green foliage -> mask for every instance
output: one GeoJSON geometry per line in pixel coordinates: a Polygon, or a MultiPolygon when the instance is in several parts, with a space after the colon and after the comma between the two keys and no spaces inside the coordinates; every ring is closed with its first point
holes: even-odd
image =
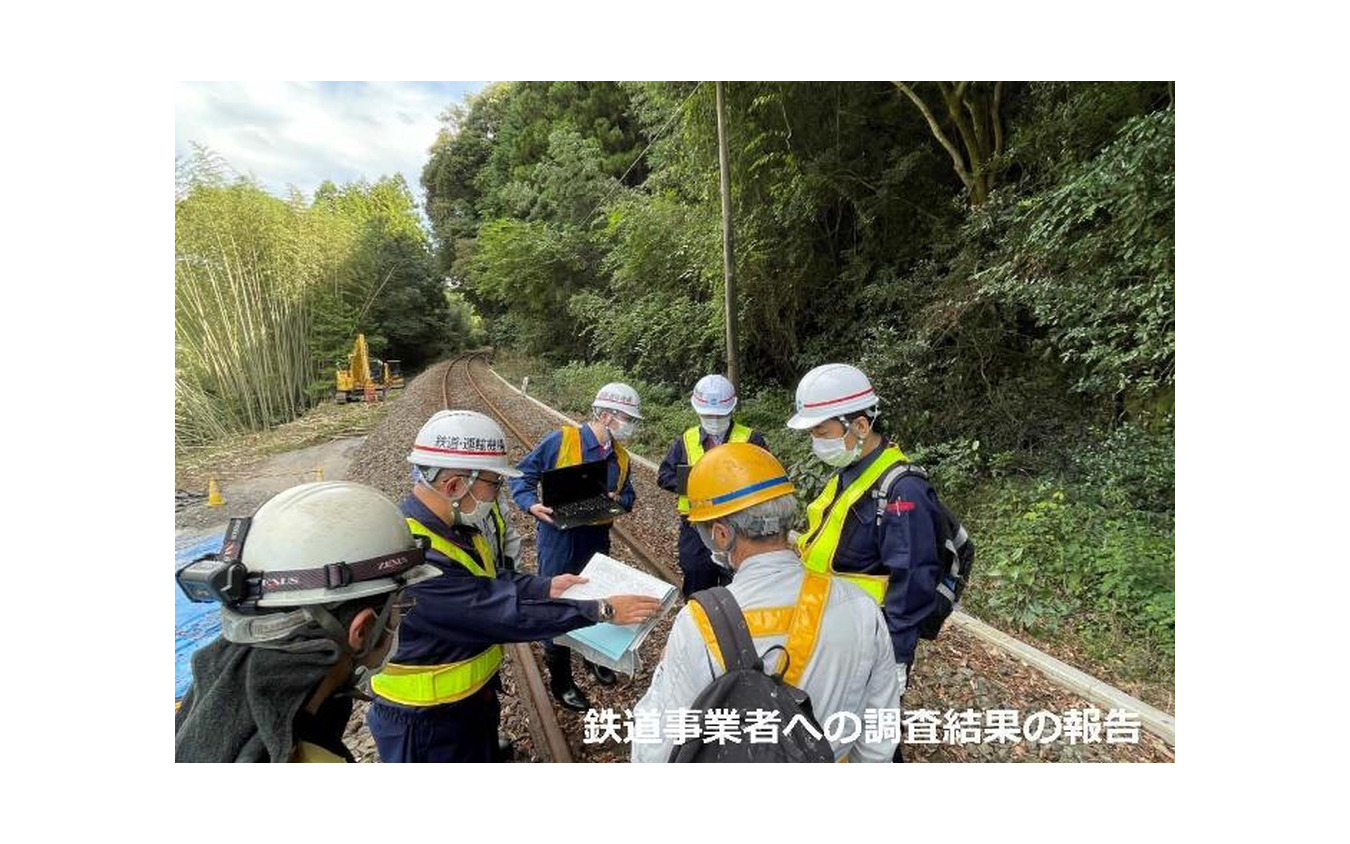
{"type": "MultiPolygon", "coordinates": [[[[826,360],[858,364],[881,395],[884,427],[900,446],[931,469],[944,499],[967,518],[993,574],[971,598],[990,618],[1047,635],[1072,635],[1129,674],[1170,671],[1172,616],[1175,116],[1167,83],[1005,83],[998,120],[985,127],[1003,134],[996,189],[976,207],[920,111],[890,83],[733,82],[726,87],[741,363],[739,418],[762,430],[807,499],[828,474],[810,454],[808,437],[784,429],[796,380],[826,360]]],[[[638,448],[659,456],[693,419],[685,397],[698,376],[725,369],[721,211],[713,84],[677,83],[528,83],[493,86],[449,119],[423,175],[440,258],[485,319],[492,342],[537,354],[553,372],[534,372],[542,392],[561,389],[584,410],[600,383],[622,379],[639,388],[648,417],[638,448]]]]}
{"type": "Polygon", "coordinates": [[[1170,425],[1158,433],[1128,423],[1109,433],[1089,432],[1089,443],[1074,452],[1069,474],[1085,488],[1099,491],[1100,501],[1106,505],[1171,517],[1175,508],[1175,439],[1170,425]]]}
{"type": "Polygon", "coordinates": [[[295,191],[284,201],[246,180],[229,181],[227,164],[204,149],[179,164],[176,204],[176,430],[179,446],[197,445],[241,429],[258,430],[295,418],[305,407],[332,394],[334,368],[343,365],[357,333],[364,332],[375,356],[401,360],[407,373],[444,353],[449,305],[411,194],[401,176],[340,186],[325,182],[309,203],[295,191]]]}
{"type": "Polygon", "coordinates": [[[1170,520],[1137,511],[1110,508],[1050,479],[1004,486],[961,514],[978,547],[979,571],[963,601],[977,614],[1051,639],[1070,627],[1091,642],[1130,643],[1121,653],[1095,653],[1096,658],[1124,661],[1123,672],[1140,679],[1151,669],[1171,669],[1175,638],[1173,525],[1170,520]]]}
{"type": "Polygon", "coordinates": [[[618,182],[604,172],[604,158],[599,144],[570,129],[557,129],[550,134],[547,152],[529,171],[526,179],[509,183],[502,190],[504,216],[528,220],[548,221],[584,230],[590,228],[596,219],[594,213],[599,205],[616,186],[618,182]]]}
{"type": "Polygon", "coordinates": [[[574,326],[555,317],[567,312],[568,300],[585,281],[586,243],[571,230],[545,222],[525,222],[503,217],[488,224],[481,229],[471,257],[456,267],[467,279],[466,284],[487,307],[488,311],[504,312],[513,316],[511,329],[502,340],[531,353],[582,354],[584,350],[574,326]]]}
{"type": "Polygon", "coordinates": [[[226,431],[263,428],[294,417],[305,404],[305,388],[316,365],[307,354],[308,288],[326,269],[323,258],[306,248],[311,230],[304,214],[265,193],[250,182],[223,183],[212,166],[196,174],[193,161],[179,162],[184,195],[175,206],[175,292],[176,433],[179,446],[198,443],[226,431]]]}
{"type": "Polygon", "coordinates": [[[944,503],[961,516],[976,543],[978,569],[964,600],[978,616],[1052,640],[1070,634],[1091,647],[1093,659],[1134,680],[1172,672],[1175,629],[1174,596],[1174,442],[1170,429],[1159,433],[1125,424],[1113,432],[1088,431],[1073,443],[1062,443],[1053,453],[1038,457],[1015,451],[989,453],[980,441],[961,439],[908,449],[909,457],[927,467],[944,503]]]}
{"type": "Polygon", "coordinates": [[[447,288],[444,291],[448,309],[445,328],[448,339],[447,352],[454,353],[469,349],[477,349],[487,344],[487,335],[482,319],[465,299],[461,291],[447,288]]]}
{"type": "Polygon", "coordinates": [[[1087,159],[996,192],[986,204],[971,211],[953,239],[935,248],[932,258],[892,284],[871,286],[861,297],[864,310],[882,315],[865,328],[864,351],[856,358],[884,396],[903,397],[903,404],[889,415],[906,439],[933,442],[959,438],[982,439],[993,451],[1052,449],[1090,424],[1109,429],[1127,418],[1158,427],[1170,413],[1175,347],[1174,324],[1172,111],[1131,118],[1113,142],[1087,159]]]}
{"type": "Polygon", "coordinates": [[[1044,334],[1043,347],[1072,368],[1074,390],[1106,397],[1124,393],[1147,396],[1172,384],[1175,355],[1174,257],[1174,112],[1169,109],[1128,121],[1116,141],[1090,160],[1066,172],[1057,185],[1017,202],[1017,211],[1007,210],[1007,231],[995,263],[979,275],[982,296],[1026,309],[1044,334]]]}
{"type": "Polygon", "coordinates": [[[968,495],[975,489],[986,472],[986,457],[979,440],[958,439],[927,446],[917,446],[906,451],[906,455],[914,462],[925,467],[930,473],[930,478],[935,488],[939,490],[945,500],[956,501],[968,495]]]}

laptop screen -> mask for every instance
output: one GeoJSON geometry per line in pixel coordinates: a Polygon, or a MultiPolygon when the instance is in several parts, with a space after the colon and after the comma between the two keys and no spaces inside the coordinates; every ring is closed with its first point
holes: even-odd
{"type": "Polygon", "coordinates": [[[545,506],[552,507],[592,498],[604,496],[607,488],[608,461],[600,460],[547,471],[542,474],[540,479],[541,501],[545,506]]]}

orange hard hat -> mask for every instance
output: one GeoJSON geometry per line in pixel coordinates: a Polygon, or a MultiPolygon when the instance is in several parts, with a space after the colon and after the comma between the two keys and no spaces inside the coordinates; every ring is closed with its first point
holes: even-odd
{"type": "Polygon", "coordinates": [[[719,445],[708,451],[690,470],[687,487],[687,495],[690,501],[689,521],[697,523],[714,520],[769,500],[794,493],[794,487],[785,470],[773,455],[759,446],[746,442],[719,445]]]}

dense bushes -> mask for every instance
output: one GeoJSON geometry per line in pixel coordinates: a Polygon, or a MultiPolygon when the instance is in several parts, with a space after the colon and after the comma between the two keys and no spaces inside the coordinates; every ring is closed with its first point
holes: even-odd
{"type": "MultiPolygon", "coordinates": [[[[1048,637],[1063,636],[1112,656],[1124,673],[1169,675],[1173,622],[1174,148],[1175,116],[1167,83],[1002,83],[997,114],[985,124],[1007,141],[977,163],[984,191],[968,192],[924,117],[892,83],[727,83],[726,87],[741,352],[741,419],[760,427],[808,497],[825,474],[804,436],[783,429],[795,383],[808,369],[830,360],[859,364],[877,386],[887,431],[935,472],[941,494],[968,519],[981,550],[981,572],[968,600],[993,620],[1048,637]]],[[[637,447],[658,457],[693,417],[684,398],[699,375],[725,369],[719,192],[713,94],[710,83],[498,85],[467,108],[436,144],[425,178],[442,255],[453,255],[467,298],[483,305],[499,343],[535,353],[557,368],[540,382],[583,409],[604,380],[629,380],[641,391],[650,418],[637,447]],[[561,201],[563,173],[587,201],[561,201]],[[462,211],[437,219],[437,199],[462,211]]]]}

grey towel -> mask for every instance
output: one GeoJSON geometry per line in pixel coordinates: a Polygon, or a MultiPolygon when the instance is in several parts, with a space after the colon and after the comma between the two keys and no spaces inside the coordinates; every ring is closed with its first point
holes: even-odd
{"type": "Polygon", "coordinates": [[[192,658],[193,681],[176,716],[176,762],[287,762],[296,741],[294,730],[297,713],[336,662],[339,654],[335,644],[295,653],[237,644],[219,638],[197,651],[192,658]]]}

